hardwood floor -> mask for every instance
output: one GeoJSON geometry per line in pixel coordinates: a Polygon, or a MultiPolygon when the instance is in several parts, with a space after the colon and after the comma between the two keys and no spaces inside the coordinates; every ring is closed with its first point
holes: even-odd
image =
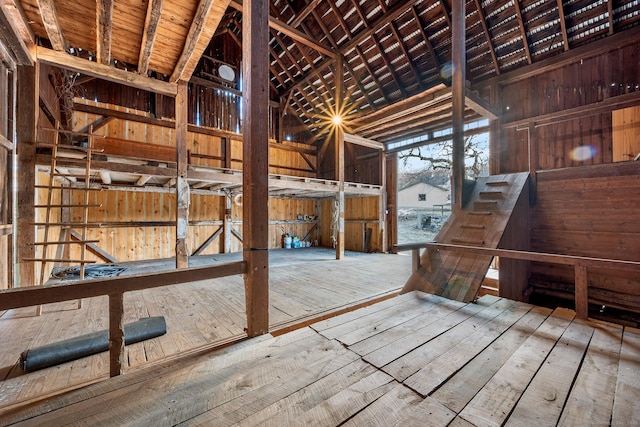
{"type": "MultiPolygon", "coordinates": [[[[364,304],[393,295],[401,288],[410,273],[411,261],[409,256],[396,255],[348,253],[343,261],[335,261],[335,251],[321,248],[270,251],[270,330],[282,330],[344,310],[353,305],[364,304]]],[[[176,358],[179,353],[193,353],[246,337],[244,330],[246,324],[243,277],[235,276],[221,279],[153,289],[125,294],[125,324],[149,316],[164,316],[167,324],[167,335],[126,346],[126,368],[129,372],[159,361],[176,358]]],[[[108,377],[108,356],[106,352],[24,375],[18,364],[20,353],[25,350],[88,333],[108,329],[107,297],[84,299],[82,308],[78,310],[76,301],[46,305],[41,316],[35,316],[35,307],[8,311],[0,316],[0,411],[108,377]]],[[[172,268],[174,260],[129,264],[128,274],[172,268]]],[[[190,264],[195,265],[234,261],[242,254],[226,254],[209,257],[190,258],[190,264]]]]}
{"type": "Polygon", "coordinates": [[[576,320],[574,311],[561,308],[552,310],[486,295],[474,303],[466,304],[416,292],[395,297],[279,336],[261,336],[217,351],[144,368],[49,400],[4,413],[4,424],[29,425],[147,425],[162,426],[185,425],[226,426],[230,425],[405,426],[594,425],[638,425],[640,419],[640,330],[601,322],[576,320]]]}

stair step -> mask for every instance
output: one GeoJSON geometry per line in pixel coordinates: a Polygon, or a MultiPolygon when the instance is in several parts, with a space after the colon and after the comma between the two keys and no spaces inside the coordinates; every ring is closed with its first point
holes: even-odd
{"type": "Polygon", "coordinates": [[[490,186],[508,186],[510,185],[509,182],[505,181],[488,181],[490,182],[486,182],[485,185],[490,186]]]}
{"type": "Polygon", "coordinates": [[[483,210],[492,209],[497,209],[498,205],[498,202],[494,200],[489,200],[491,201],[474,201],[474,208],[485,209],[483,210]]]}
{"type": "Polygon", "coordinates": [[[504,195],[502,191],[480,191],[479,195],[481,199],[501,199],[505,196],[504,195]]]}
{"type": "Polygon", "coordinates": [[[485,242],[482,240],[472,240],[464,239],[454,238],[450,240],[452,243],[468,245],[477,246],[483,246],[485,242]]]}
{"type": "Polygon", "coordinates": [[[481,224],[463,224],[459,227],[463,229],[468,229],[481,230],[485,229],[485,226],[481,224]]]}

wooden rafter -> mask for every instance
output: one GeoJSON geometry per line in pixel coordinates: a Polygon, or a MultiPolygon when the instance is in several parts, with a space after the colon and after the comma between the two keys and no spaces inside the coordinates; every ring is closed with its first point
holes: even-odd
{"type": "Polygon", "coordinates": [[[443,0],[439,0],[439,3],[449,27],[450,28],[452,27],[451,12],[448,7],[446,2],[443,0]]]}
{"type": "Polygon", "coordinates": [[[412,73],[417,82],[419,89],[423,90],[424,88],[420,74],[412,59],[404,41],[395,23],[393,21],[389,23],[393,34],[396,39],[403,54],[406,59],[412,73]]]}
{"type": "MultiPolygon", "coordinates": [[[[335,57],[336,52],[326,47],[314,40],[308,35],[277,19],[269,15],[269,27],[290,37],[302,43],[331,58],[335,57]]],[[[238,0],[232,0],[229,4],[229,6],[241,11],[242,11],[242,1],[238,0]]]]}
{"type": "Polygon", "coordinates": [[[301,12],[296,15],[295,19],[291,23],[291,27],[298,27],[311,12],[320,4],[322,0],[313,0],[307,4],[301,12]]]}
{"type": "Polygon", "coordinates": [[[478,14],[478,18],[482,26],[484,34],[488,44],[490,54],[493,62],[496,75],[500,75],[500,69],[489,29],[486,20],[485,14],[480,2],[480,0],[473,0],[478,14]]]}
{"type": "Polygon", "coordinates": [[[158,26],[161,15],[163,4],[163,0],[149,0],[145,20],[141,45],[138,62],[138,72],[141,74],[147,74],[151,56],[152,55],[157,33],[158,26]]]}
{"type": "Polygon", "coordinates": [[[344,66],[353,79],[358,88],[363,95],[370,107],[375,111],[375,106],[367,91],[360,80],[357,76],[350,64],[346,59],[344,62],[344,66]]]}
{"type": "Polygon", "coordinates": [[[337,18],[339,25],[341,26],[345,33],[348,39],[352,39],[352,35],[348,25],[347,25],[345,20],[340,11],[336,5],[334,0],[327,0],[328,3],[331,9],[337,18]]]}
{"type": "Polygon", "coordinates": [[[53,49],[59,51],[65,51],[67,47],[65,37],[60,24],[54,0],[38,0],[38,5],[40,9],[40,14],[48,37],[53,49]]]}
{"type": "Polygon", "coordinates": [[[214,0],[200,0],[196,13],[190,27],[182,52],[178,61],[170,78],[170,82],[176,82],[179,80],[186,80],[188,81],[196,66],[199,58],[194,57],[200,52],[196,47],[200,42],[202,36],[205,29],[205,24],[212,7],[214,0]]]}
{"type": "Polygon", "coordinates": [[[382,95],[386,102],[389,102],[388,96],[386,94],[381,83],[367,61],[365,56],[359,46],[354,48],[356,52],[362,61],[369,74],[372,78],[378,87],[382,95]]]}
{"type": "Polygon", "coordinates": [[[34,47],[34,37],[30,30],[19,5],[15,0],[4,0],[4,2],[0,2],[0,40],[4,42],[6,46],[17,60],[17,65],[33,65],[33,60],[30,53],[32,47],[34,47]]]}
{"type": "Polygon", "coordinates": [[[333,48],[337,50],[338,48],[337,44],[333,38],[330,32],[317,12],[317,11],[313,10],[312,15],[315,21],[325,35],[329,41],[333,48]]]}
{"type": "Polygon", "coordinates": [[[417,10],[414,5],[411,9],[413,15],[419,30],[426,45],[428,50],[438,72],[441,68],[441,65],[436,53],[425,29],[424,28],[417,10]]]}
{"type": "MultiPolygon", "coordinates": [[[[406,90],[404,88],[401,81],[388,57],[388,56],[375,34],[373,34],[372,37],[374,44],[379,51],[383,60],[393,79],[405,99],[407,96],[406,90]]],[[[382,87],[379,88],[382,89],[382,87]]]]}
{"type": "MultiPolygon", "coordinates": [[[[396,3],[384,14],[372,23],[365,29],[357,34],[348,42],[340,48],[336,54],[344,54],[354,49],[358,49],[358,45],[363,41],[370,38],[374,34],[381,28],[405,13],[413,6],[416,0],[407,0],[396,3]]],[[[310,71],[291,87],[287,89],[287,92],[297,89],[313,73],[321,72],[334,62],[336,58],[326,58],[324,61],[317,65],[315,70],[310,71]]],[[[284,92],[281,96],[286,95],[284,92]]]]}
{"type": "MultiPolygon", "coordinates": [[[[522,16],[521,8],[518,0],[514,0],[513,2],[520,33],[524,49],[528,64],[532,64],[532,58],[529,46],[529,44],[526,32],[526,26],[524,20],[522,16]]],[[[560,2],[563,0],[557,0],[560,2]]]]}
{"type": "Polygon", "coordinates": [[[568,33],[567,32],[565,15],[564,11],[563,0],[557,0],[557,6],[561,29],[563,39],[563,43],[564,51],[568,51],[569,49],[568,33]]]}
{"type": "Polygon", "coordinates": [[[608,31],[608,35],[613,35],[615,30],[614,25],[614,18],[613,13],[614,15],[613,8],[613,0],[608,0],[607,3],[608,23],[609,28],[608,31]]]}
{"type": "Polygon", "coordinates": [[[97,61],[102,64],[109,64],[111,59],[112,30],[113,28],[112,19],[114,4],[114,0],[96,0],[96,4],[97,8],[96,13],[96,51],[97,61]]]}

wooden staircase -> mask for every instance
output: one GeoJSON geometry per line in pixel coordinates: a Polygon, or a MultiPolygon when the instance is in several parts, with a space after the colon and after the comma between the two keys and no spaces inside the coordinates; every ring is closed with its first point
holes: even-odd
{"type": "MultiPolygon", "coordinates": [[[[528,204],[528,173],[519,173],[478,178],[468,202],[462,210],[453,212],[435,239],[436,242],[467,246],[498,248],[504,233],[512,219],[515,208],[524,203],[528,204]]],[[[403,293],[418,290],[465,302],[472,301],[476,296],[492,260],[492,256],[468,254],[458,250],[443,250],[428,248],[421,256],[420,266],[409,278],[403,289],[403,293]]]]}

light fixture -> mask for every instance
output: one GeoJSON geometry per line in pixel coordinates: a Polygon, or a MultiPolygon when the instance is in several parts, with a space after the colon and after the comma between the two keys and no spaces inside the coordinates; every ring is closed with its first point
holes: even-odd
{"type": "Polygon", "coordinates": [[[341,124],[342,122],[342,117],[339,115],[334,115],[332,119],[333,124],[337,126],[341,124]]]}

